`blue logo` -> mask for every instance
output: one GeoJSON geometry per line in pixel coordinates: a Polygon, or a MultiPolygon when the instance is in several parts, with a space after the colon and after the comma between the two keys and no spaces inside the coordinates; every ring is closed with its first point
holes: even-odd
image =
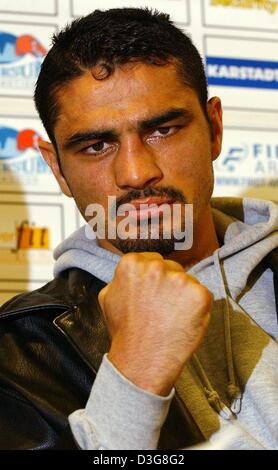
{"type": "Polygon", "coordinates": [[[40,70],[43,59],[47,52],[39,40],[32,35],[26,34],[18,36],[5,32],[0,32],[0,86],[2,91],[7,90],[7,92],[22,90],[25,94],[32,93],[37,78],[40,70]]]}
{"type": "Polygon", "coordinates": [[[4,177],[4,174],[20,173],[25,174],[35,174],[50,173],[50,170],[41,156],[38,147],[38,140],[41,136],[34,130],[29,128],[18,131],[20,130],[9,127],[0,127],[0,172],[4,177]]]}
{"type": "Polygon", "coordinates": [[[38,138],[40,137],[37,132],[31,129],[26,129],[19,131],[13,128],[5,127],[0,127],[0,160],[5,160],[21,156],[27,149],[32,149],[38,152],[38,138]]]}
{"type": "Polygon", "coordinates": [[[216,167],[219,171],[221,168],[233,173],[237,168],[239,164],[240,164],[247,158],[248,154],[248,148],[246,144],[242,144],[234,147],[230,147],[225,154],[221,157],[219,161],[217,160],[215,164],[216,167]]]}
{"type": "Polygon", "coordinates": [[[236,87],[260,88],[267,89],[278,89],[278,62],[258,60],[229,58],[213,57],[206,57],[208,84],[210,85],[236,87]]]}
{"type": "Polygon", "coordinates": [[[34,36],[27,34],[19,36],[4,32],[0,32],[0,64],[9,64],[17,61],[24,57],[28,53],[35,57],[42,58],[46,55],[46,50],[39,41],[34,36]]]}

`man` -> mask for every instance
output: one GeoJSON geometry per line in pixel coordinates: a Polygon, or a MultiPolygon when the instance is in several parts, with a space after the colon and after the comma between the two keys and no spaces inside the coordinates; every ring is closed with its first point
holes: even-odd
{"type": "Polygon", "coordinates": [[[222,134],[221,101],[215,97],[207,101],[207,86],[201,58],[189,39],[170,22],[167,15],[140,9],[116,9],[103,12],[97,11],[74,22],[57,36],[42,66],[35,93],[36,106],[52,143],[40,141],[42,155],[50,166],[64,194],[73,198],[87,222],[92,218],[91,203],[103,207],[105,236],[93,241],[88,229],[81,228],[55,250],[55,279],[39,290],[19,296],[3,306],[1,317],[1,388],[2,448],[163,449],[188,448],[206,441],[213,447],[231,449],[273,449],[278,447],[277,384],[277,328],[271,252],[278,246],[278,213],[275,204],[266,201],[222,199],[211,202],[213,179],[212,161],[220,155],[222,134]],[[193,244],[185,249],[175,249],[179,241],[169,220],[161,217],[162,206],[181,208],[183,233],[190,227],[190,217],[185,205],[193,205],[193,244]],[[109,225],[114,220],[120,229],[127,203],[132,204],[130,216],[133,233],[125,238],[123,230],[109,232],[109,225]],[[117,211],[112,214],[108,196],[115,198],[117,211]]]}

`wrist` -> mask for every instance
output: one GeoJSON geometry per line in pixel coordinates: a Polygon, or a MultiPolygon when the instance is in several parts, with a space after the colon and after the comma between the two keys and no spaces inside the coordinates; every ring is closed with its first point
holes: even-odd
{"type": "Polygon", "coordinates": [[[112,365],[127,379],[135,385],[143,390],[162,397],[165,397],[169,395],[174,385],[174,379],[165,377],[165,372],[162,377],[160,371],[164,369],[160,364],[156,364],[151,361],[144,361],[141,357],[129,358],[126,354],[118,353],[111,348],[107,356],[112,365]]]}

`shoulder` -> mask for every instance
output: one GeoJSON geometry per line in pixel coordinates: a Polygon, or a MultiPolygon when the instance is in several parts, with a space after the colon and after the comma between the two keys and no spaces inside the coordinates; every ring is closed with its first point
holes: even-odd
{"type": "Polygon", "coordinates": [[[80,269],[74,268],[62,272],[59,276],[38,289],[33,291],[17,295],[0,307],[0,320],[10,317],[35,312],[40,312],[53,311],[53,313],[58,313],[68,309],[75,305],[78,301],[88,290],[102,288],[102,283],[98,279],[86,272],[80,269]]]}
{"type": "Polygon", "coordinates": [[[17,295],[4,304],[0,309],[0,319],[11,315],[14,313],[18,312],[18,313],[30,310],[33,308],[38,309],[51,305],[55,305],[59,306],[63,305],[67,306],[68,304],[65,298],[64,293],[64,289],[66,286],[66,278],[61,277],[51,281],[42,287],[31,292],[26,292],[22,294],[17,295]]]}

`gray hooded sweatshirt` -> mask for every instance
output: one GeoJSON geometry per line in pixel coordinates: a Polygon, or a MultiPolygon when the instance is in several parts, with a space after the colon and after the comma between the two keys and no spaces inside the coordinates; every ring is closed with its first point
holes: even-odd
{"type": "MultiPolygon", "coordinates": [[[[161,428],[166,418],[173,395],[177,393],[184,403],[206,440],[205,444],[201,444],[194,447],[200,449],[278,449],[278,331],[272,271],[261,263],[268,253],[278,246],[278,209],[275,203],[256,199],[216,198],[211,201],[214,221],[221,247],[210,256],[193,266],[188,272],[193,275],[213,293],[214,299],[210,323],[202,345],[184,367],[175,387],[167,397],[158,396],[140,389],[121,374],[111,363],[105,354],[85,409],[75,411],[69,417],[70,426],[77,442],[82,449],[156,449],[161,428]]],[[[106,282],[111,280],[120,257],[99,247],[96,241],[88,240],[83,227],[57,247],[55,254],[56,262],[54,270],[55,275],[69,267],[80,267],[106,282]]]]}

